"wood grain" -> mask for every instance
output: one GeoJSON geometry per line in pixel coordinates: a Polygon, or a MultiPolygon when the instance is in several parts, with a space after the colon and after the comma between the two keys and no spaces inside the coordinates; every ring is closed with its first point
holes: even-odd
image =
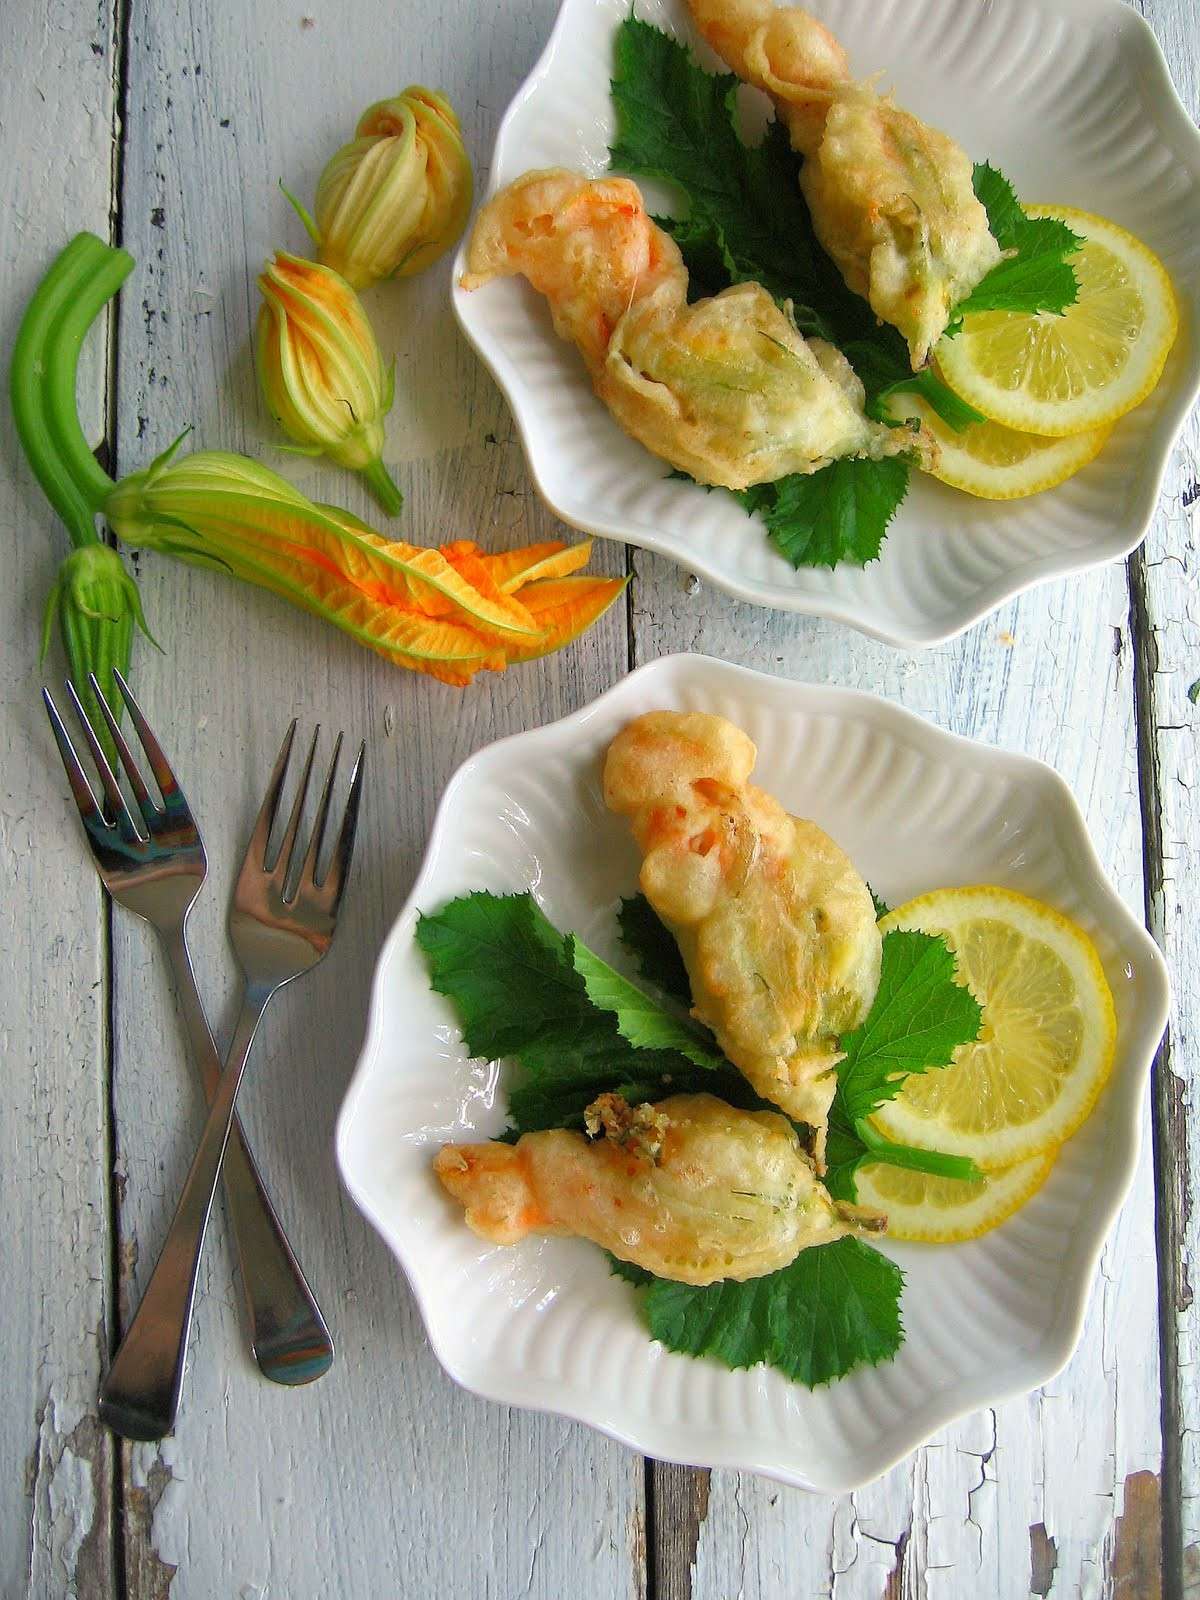
{"type": "MultiPolygon", "coordinates": [[[[775,1595],[784,1577],[797,1594],[833,1594],[840,1600],[874,1600],[888,1588],[905,1597],[956,1597],[972,1591],[1009,1600],[1029,1594],[1032,1528],[1040,1525],[1057,1546],[1057,1592],[1071,1594],[1102,1573],[1100,1593],[1113,1594],[1109,1548],[1130,1472],[1158,1471],[1161,1449],[1157,1403],[1153,1176],[1147,1159],[1106,1253],[1079,1351],[1063,1375],[1041,1392],[962,1421],[864,1492],[820,1501],[748,1476],[714,1473],[689,1591],[693,1600],[775,1595]]],[[[1111,567],[1025,595],[963,638],[912,658],[822,622],[769,613],[736,603],[705,587],[694,593],[680,569],[638,553],[633,595],[635,656],[639,661],[677,649],[695,649],[787,677],[873,690],[959,732],[1047,759],[1067,779],[1082,805],[1099,852],[1127,902],[1141,912],[1142,871],[1128,592],[1123,567],[1111,567]]]]}
{"type": "MultiPolygon", "coordinates": [[[[95,1389],[109,1345],[110,1227],[104,911],[102,898],[38,698],[37,642],[40,613],[68,541],[21,459],[7,403],[0,405],[0,532],[6,577],[0,589],[0,703],[0,859],[5,863],[0,918],[3,1073],[0,1079],[0,1143],[4,1156],[0,1275],[8,1301],[0,1325],[0,1354],[6,1402],[0,1415],[0,1593],[42,1600],[108,1595],[113,1581],[111,1442],[94,1418],[95,1389]]],[[[106,7],[78,0],[52,0],[5,15],[0,138],[7,193],[0,215],[0,344],[9,351],[24,302],[53,256],[80,226],[108,236],[114,54],[106,7]]],[[[85,350],[80,382],[82,416],[90,437],[101,437],[105,416],[106,336],[85,350]]],[[[63,665],[56,645],[46,676],[58,679],[63,665]]]]}
{"type": "MultiPolygon", "coordinates": [[[[1157,1063],[1154,1084],[1154,1129],[1158,1168],[1157,1210],[1163,1364],[1164,1458],[1162,1472],[1163,1552],[1166,1594],[1200,1592],[1200,1401],[1195,1376],[1195,1352],[1200,1335],[1200,1312],[1192,1291],[1200,1268],[1200,1220],[1194,1202],[1200,1174],[1200,1134],[1192,1114],[1197,1092],[1197,1038],[1200,1028],[1200,948],[1193,896],[1200,866],[1200,777],[1197,770],[1200,682],[1200,430],[1194,413],[1173,458],[1151,534],[1131,564],[1138,625],[1139,751],[1146,836],[1147,916],[1151,930],[1165,951],[1174,989],[1169,1036],[1157,1063]]],[[[1200,4],[1195,0],[1151,0],[1142,7],[1165,50],[1179,94],[1194,120],[1200,110],[1200,4]]]]}
{"type": "MultiPolygon", "coordinates": [[[[202,824],[213,872],[194,919],[193,947],[204,987],[227,1018],[233,980],[222,927],[229,888],[278,741],[291,715],[369,738],[368,774],[353,886],[330,959],[275,1004],[246,1084],[244,1116],[287,1228],[330,1320],[340,1357],[328,1378],[304,1391],[272,1389],[251,1367],[223,1236],[206,1258],[180,1425],[172,1441],[132,1451],[125,1496],[153,1487],[148,1513],[127,1525],[129,1600],[156,1595],[161,1563],[175,1567],[171,1600],[225,1593],[317,1597],[429,1592],[560,1597],[572,1583],[626,1600],[641,1593],[642,1470],[637,1459],[603,1438],[557,1420],[486,1405],[452,1386],[433,1358],[402,1276],[339,1187],[332,1154],[333,1121],[357,1051],[375,954],[415,872],[436,800],[457,763],[487,740],[572,710],[625,668],[625,618],[613,614],[577,648],[462,693],[399,671],[271,596],[147,555],[144,597],[169,654],[140,654],[137,679],[202,824]]],[[[312,25],[198,0],[186,5],[135,4],[131,10],[129,100],[122,211],[126,244],[137,260],[118,361],[121,471],[141,466],[190,422],[198,443],[258,454],[303,486],[379,522],[355,479],[281,453],[259,412],[247,352],[258,268],[271,246],[303,247],[301,230],[275,185],[281,175],[303,195],[364,104],[418,79],[443,87],[464,111],[472,150],[488,150],[496,117],[532,61],[549,8],[536,27],[381,29],[374,7],[312,8],[312,25]]],[[[467,533],[497,547],[554,531],[528,488],[502,401],[452,328],[445,265],[413,283],[376,289],[368,300],[384,348],[397,351],[397,385],[422,432],[393,425],[407,532],[424,543],[467,533]]],[[[128,1182],[119,1218],[125,1300],[138,1291],[161,1239],[200,1114],[161,965],[141,928],[119,918],[114,930],[116,1125],[128,1182]]],[[[609,546],[600,564],[619,571],[623,554],[609,546]]]]}
{"type": "MultiPolygon", "coordinates": [[[[1195,1387],[1198,1139],[1192,1120],[1199,950],[1188,890],[1196,882],[1198,614],[1200,435],[1192,423],[1143,556],[1021,598],[959,641],[910,658],[833,626],[741,606],[643,554],[627,615],[612,614],[573,649],[462,694],[400,673],[275,599],[148,555],[142,563],[147,610],[169,653],[138,652],[136,681],[203,823],[213,871],[193,924],[196,962],[219,1029],[228,1027],[236,982],[222,932],[228,889],[278,737],[291,714],[371,739],[367,803],[354,889],[333,956],[271,1014],[247,1089],[244,1115],[286,1223],[340,1344],[335,1373],[306,1392],[273,1390],[251,1366],[222,1227],[206,1260],[180,1431],[160,1448],[114,1449],[94,1420],[94,1391],[111,1337],[113,1282],[127,1314],[161,1238],[201,1113],[161,960],[147,932],[118,910],[109,926],[36,705],[31,621],[65,543],[21,464],[3,407],[0,518],[6,541],[0,832],[10,873],[0,907],[6,1211],[0,1268],[14,1306],[0,1324],[8,1403],[0,1427],[0,1594],[141,1600],[442,1594],[481,1596],[904,1600],[1084,1595],[1129,1600],[1200,1591],[1200,1406],[1195,1387]],[[1154,1083],[1157,1183],[1149,1154],[1103,1259],[1078,1355],[1046,1389],[963,1420],[862,1493],[822,1500],[746,1475],[653,1466],[579,1427],[490,1405],[455,1390],[431,1356],[402,1275],[338,1188],[331,1150],[333,1119],[360,1041],[342,1019],[362,1015],[376,949],[416,869],[435,801],[457,762],[492,738],[574,710],[639,660],[693,648],[786,676],[867,687],[961,732],[1050,760],[1070,783],[1123,896],[1147,913],[1176,977],[1172,1035],[1154,1083]]],[[[113,415],[119,468],[138,468],[190,423],[198,443],[260,455],[304,487],[373,517],[357,482],[277,453],[254,391],[247,344],[259,261],[271,246],[304,247],[276,179],[304,194],[365,103],[417,79],[445,88],[461,112],[481,187],[497,120],[546,39],[554,0],[516,0],[482,25],[466,0],[383,15],[365,0],[279,12],[221,0],[130,0],[118,40],[106,5],[56,0],[6,16],[0,146],[10,187],[0,226],[6,333],[48,257],[81,225],[108,235],[118,49],[126,48],[119,226],[139,268],[123,293],[113,415]]],[[[533,493],[505,406],[452,324],[442,268],[367,296],[383,347],[397,351],[398,401],[388,434],[413,538],[474,535],[497,547],[558,532],[533,493]]],[[[1145,0],[1191,112],[1200,104],[1200,0],[1145,0]]],[[[103,431],[105,349],[88,351],[80,388],[88,426],[103,431]]],[[[621,572],[625,553],[604,546],[597,565],[621,572]]]]}

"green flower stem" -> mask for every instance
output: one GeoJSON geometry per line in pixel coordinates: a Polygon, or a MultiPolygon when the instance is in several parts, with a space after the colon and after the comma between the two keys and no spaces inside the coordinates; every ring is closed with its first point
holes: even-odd
{"type": "MultiPolygon", "coordinates": [[[[113,678],[114,665],[128,670],[134,626],[147,631],[136,586],[117,553],[97,535],[95,518],[116,486],[92,454],[79,422],[76,395],[79,355],[88,331],[133,268],[133,258],[109,247],[93,234],[82,233],[61,252],[34,292],[20,324],[10,370],[10,395],[18,435],[38,481],[69,532],[74,549],[60,566],[42,621],[43,660],[56,620],[71,673],[90,713],[95,710],[88,675],[94,672],[105,700],[119,719],[124,708],[113,678]]],[[[116,753],[103,722],[94,722],[110,761],[116,753]]]]}
{"type": "Polygon", "coordinates": [[[10,397],[17,432],[31,466],[45,494],[68,529],[73,543],[77,546],[96,540],[94,513],[89,500],[59,456],[46,409],[46,372],[54,326],[62,309],[81,288],[88,271],[88,251],[79,238],[62,251],[39,284],[24,313],[14,346],[10,370],[10,397]]]}
{"type": "Polygon", "coordinates": [[[398,515],[403,505],[403,496],[388,472],[381,459],[377,458],[359,471],[367,482],[380,506],[390,516],[398,515]]]}
{"type": "Polygon", "coordinates": [[[65,303],[56,321],[46,373],[46,411],[60,456],[95,513],[99,511],[113,487],[113,480],[97,462],[79,424],[76,398],[77,376],[81,348],[91,326],[134,268],[133,257],[123,250],[110,248],[92,234],[79,234],[67,250],[80,249],[88,271],[79,291],[65,303]]]}
{"type": "Polygon", "coordinates": [[[33,294],[18,331],[10,372],[10,394],[18,433],[35,475],[77,547],[96,542],[95,517],[113,483],[96,461],[78,421],[75,390],[80,348],[91,324],[132,268],[133,260],[126,252],[111,249],[93,234],[81,233],[62,251],[33,294]]]}
{"type": "Polygon", "coordinates": [[[978,1181],[983,1175],[971,1158],[955,1156],[936,1151],[926,1150],[892,1142],[883,1136],[865,1119],[858,1119],[854,1125],[855,1132],[873,1158],[894,1166],[922,1172],[939,1177],[964,1181],[978,1181]]]}

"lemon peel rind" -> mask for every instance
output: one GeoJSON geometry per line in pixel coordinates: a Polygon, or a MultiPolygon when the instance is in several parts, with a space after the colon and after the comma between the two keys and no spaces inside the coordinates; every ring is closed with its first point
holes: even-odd
{"type": "MultiPolygon", "coordinates": [[[[1094,994],[1099,1003],[1099,1031],[1093,1051],[1096,1065],[1079,1088],[1077,1098],[1060,1096],[1037,1121],[980,1137],[912,1113],[901,1095],[879,1107],[870,1120],[880,1133],[896,1142],[972,1158],[983,1172],[1001,1171],[1029,1159],[1049,1154],[1075,1133],[1091,1113],[1113,1072],[1117,1031],[1115,1004],[1097,949],[1087,933],[1063,913],[1019,891],[993,885],[979,885],[931,892],[917,897],[889,913],[879,924],[884,933],[893,927],[913,927],[929,933],[947,933],[945,920],[922,921],[916,913],[938,902],[973,900],[983,909],[999,901],[1033,916],[1034,923],[1060,936],[1052,946],[1078,980],[1081,959],[1093,982],[1094,994]],[[1068,1110],[1057,1120],[1053,1120],[1054,1109],[1066,1099],[1068,1110]]],[[[938,1070],[954,1072],[954,1066],[938,1070]]]]}
{"type": "MultiPolygon", "coordinates": [[[[911,1227],[895,1221],[895,1206],[889,1208],[886,1198],[864,1185],[863,1173],[858,1174],[859,1203],[879,1208],[888,1215],[888,1237],[904,1242],[940,1244],[968,1242],[986,1235],[1011,1217],[1041,1190],[1055,1166],[1060,1147],[1056,1145],[1039,1157],[1028,1159],[1033,1168],[1027,1181],[1011,1190],[981,1225],[964,1228],[911,1227]]],[[[1011,1168],[997,1170],[996,1177],[1011,1168]]],[[[1022,1162],[1011,1165],[1026,1165],[1022,1162]]]]}
{"type": "Polygon", "coordinates": [[[1026,206],[1029,217],[1053,216],[1067,222],[1077,232],[1089,237],[1087,224],[1093,224],[1095,241],[1128,262],[1137,261],[1142,269],[1134,275],[1141,284],[1153,278],[1162,291],[1159,307],[1162,322],[1134,379],[1121,388],[1111,384],[1101,395],[1117,390],[1119,398],[1107,405],[1072,401],[1070,421],[1063,423],[1061,403],[1038,401],[1020,394],[1014,405],[1014,391],[1002,389],[978,373],[964,357],[970,342],[965,335],[970,321],[954,339],[942,338],[936,352],[939,369],[947,386],[992,421],[1011,428],[1048,437],[1067,437],[1115,422],[1142,403],[1156,387],[1179,332],[1179,309],[1174,287],[1165,267],[1154,252],[1133,234],[1105,217],[1066,206],[1026,206]]]}
{"type": "MultiPolygon", "coordinates": [[[[896,396],[905,403],[899,408],[902,415],[916,416],[932,428],[938,448],[935,464],[921,468],[930,476],[974,498],[1000,503],[1029,497],[1060,485],[1078,473],[1098,456],[1111,434],[1111,426],[1103,426],[1067,436],[1038,436],[1048,448],[1028,459],[1045,464],[1049,459],[1058,462],[1054,468],[1023,479],[1013,467],[997,469],[976,463],[968,450],[957,446],[953,436],[936,426],[935,415],[914,396],[896,396]],[[967,462],[966,470],[957,471],[959,460],[967,462]]],[[[1005,427],[1004,424],[986,422],[977,426],[1005,427]]]]}

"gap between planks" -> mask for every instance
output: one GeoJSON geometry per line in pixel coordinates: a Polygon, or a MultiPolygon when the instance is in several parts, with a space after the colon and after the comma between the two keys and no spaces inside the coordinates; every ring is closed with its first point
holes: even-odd
{"type": "MultiPolygon", "coordinates": [[[[1163,1454],[1161,1466],[1162,1571],[1163,1593],[1173,1596],[1183,1593],[1182,1461],[1177,1277],[1182,1260],[1186,1195],[1180,1192],[1171,1152],[1184,1147],[1182,1085],[1172,1066],[1170,1026],[1152,1068],[1151,1110],[1155,1189],[1155,1228],[1158,1271],[1158,1307],[1163,1454]]],[[[1165,948],[1162,889],[1164,869],[1161,780],[1157,731],[1155,678],[1158,667],[1158,648],[1147,595],[1144,545],[1137,548],[1126,561],[1130,601],[1130,633],[1134,664],[1134,709],[1143,847],[1146,925],[1160,947],[1165,948]]]]}
{"type": "MultiPolygon", "coordinates": [[[[1183,1230],[1181,1210],[1184,1203],[1169,1156],[1177,1144],[1183,1108],[1171,1062],[1169,1033],[1155,1063],[1152,1100],[1159,1305],[1163,1455],[1161,1466],[1161,1575],[1157,1574],[1159,1594],[1182,1595],[1183,1569],[1178,1334],[1174,1309],[1183,1230]]],[[[1126,561],[1130,640],[1134,664],[1134,707],[1147,926],[1161,947],[1163,940],[1161,889],[1163,862],[1160,778],[1156,734],[1154,682],[1158,652],[1146,594],[1144,547],[1139,547],[1126,561]]],[[[708,1509],[711,1477],[709,1470],[649,1460],[646,1475],[648,1600],[692,1600],[695,1559],[708,1509]]],[[[630,669],[637,665],[631,614],[630,669]]],[[[1031,1568],[1037,1566],[1031,1543],[1031,1568]]]]}
{"type": "MultiPolygon", "coordinates": [[[[109,1272],[110,1292],[109,1361],[115,1353],[123,1328],[120,1210],[123,1173],[119,1170],[115,1089],[116,992],[112,902],[106,895],[103,951],[107,1135],[109,1272]]],[[[130,12],[127,0],[111,0],[110,23],[113,53],[109,217],[109,244],[121,248],[124,242],[124,168],[129,79],[130,12]]],[[[110,1544],[115,1582],[115,1600],[126,1600],[130,1592],[130,1548],[126,1537],[127,1519],[137,1511],[129,1472],[130,1446],[114,1439],[110,1509],[110,1544]]],[[[119,345],[122,323],[122,295],[115,295],[107,311],[108,357],[104,403],[105,430],[96,454],[110,472],[118,458],[119,410],[119,345]]],[[[117,542],[106,525],[102,536],[115,548],[117,542]]],[[[161,1591],[165,1597],[170,1577],[161,1591]]]]}

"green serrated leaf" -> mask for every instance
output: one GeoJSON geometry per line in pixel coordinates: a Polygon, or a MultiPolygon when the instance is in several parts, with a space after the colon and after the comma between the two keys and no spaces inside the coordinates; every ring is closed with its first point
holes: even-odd
{"type": "Polygon", "coordinates": [[[987,212],[990,231],[1003,251],[1008,253],[955,308],[954,324],[948,333],[958,332],[964,314],[997,310],[1032,314],[1040,312],[1060,313],[1077,300],[1078,282],[1067,258],[1084,242],[1061,220],[1054,218],[1030,218],[1025,214],[1009,181],[987,162],[975,166],[973,177],[974,191],[987,212]]]}
{"type": "MultiPolygon", "coordinates": [[[[436,913],[421,913],[415,937],[426,959],[432,986],[453,1003],[468,1051],[481,1059],[514,1059],[521,1070],[509,1093],[509,1114],[518,1131],[582,1125],[584,1108],[602,1091],[616,1091],[635,1103],[681,1092],[712,1092],[733,1105],[755,1110],[764,1104],[743,1077],[718,1054],[707,1054],[703,1037],[687,1033],[687,1045],[712,1064],[699,1066],[680,1047],[637,1047],[622,1035],[617,1014],[594,1003],[574,962],[584,948],[555,929],[530,894],[497,895],[481,891],[453,900],[436,913]]],[[[627,991],[651,1008],[656,1004],[629,983],[627,991]]],[[[643,1010],[637,1026],[654,1027],[643,1010]]],[[[671,1021],[686,1033],[685,1025],[672,1016],[671,1021]]],[[[639,1005],[622,995],[623,1005],[639,1005]]]]}
{"type": "Polygon", "coordinates": [[[667,1009],[620,974],[572,936],[568,940],[568,948],[573,966],[584,982],[588,997],[596,1007],[615,1016],[620,1035],[635,1048],[678,1052],[695,1066],[710,1071],[717,1071],[728,1064],[712,1044],[711,1036],[667,1009]]]}
{"type": "Polygon", "coordinates": [[[891,908],[887,904],[868,883],[868,890],[871,895],[877,921],[881,919],[888,914],[891,908]]]}
{"type": "Polygon", "coordinates": [[[958,1047],[977,1038],[983,1010],[967,988],[955,981],[957,968],[954,956],[942,938],[912,930],[891,929],[884,937],[880,984],[871,1011],[862,1026],[840,1038],[844,1057],[838,1066],[838,1103],[852,1127],[898,1093],[907,1075],[950,1064],[958,1047]]]}
{"type": "Polygon", "coordinates": [[[651,1335],[671,1351],[710,1357],[733,1369],[769,1364],[794,1381],[815,1388],[864,1365],[876,1365],[894,1356],[904,1338],[899,1309],[904,1276],[893,1262],[853,1237],[803,1251],[787,1269],[742,1283],[725,1281],[702,1288],[656,1279],[647,1287],[641,1307],[651,1335]]]}
{"type": "Polygon", "coordinates": [[[1078,283],[1073,268],[1053,249],[1046,251],[1039,246],[1028,254],[997,264],[956,309],[955,315],[958,322],[967,314],[988,311],[1004,311],[1028,314],[1045,313],[1060,314],[1077,299],[1078,283]]]}
{"type": "Polygon", "coordinates": [[[739,492],[737,497],[747,510],[761,514],[772,543],[795,566],[834,567],[843,561],[861,567],[877,559],[888,525],[906,495],[910,469],[905,459],[895,457],[877,461],[862,459],[837,459],[811,475],[792,474],[774,483],[739,492]]]}
{"type": "Polygon", "coordinates": [[[582,1025],[593,1011],[582,983],[567,957],[565,938],[554,928],[530,894],[497,895],[481,890],[450,902],[438,912],[419,914],[415,938],[425,956],[433,987],[454,1002],[466,1045],[474,1057],[495,1058],[517,1053],[550,1028],[582,1025]]]}
{"type": "Polygon", "coordinates": [[[1187,696],[1190,702],[1195,706],[1200,700],[1200,678],[1191,684],[1187,691],[1187,696]]]}
{"type": "Polygon", "coordinates": [[[670,183],[687,200],[687,219],[668,223],[691,271],[695,270],[711,291],[738,282],[756,280],[779,298],[792,300],[796,323],[803,331],[832,336],[831,318],[813,308],[824,303],[824,263],[797,182],[798,163],[781,124],[773,124],[756,148],[742,142],[736,120],[737,79],[729,73],[710,74],[699,67],[686,47],[651,24],[629,17],[617,28],[612,92],[617,128],[610,154],[614,169],[670,183]],[[724,281],[714,282],[718,262],[724,281]]]}
{"type": "Polygon", "coordinates": [[[826,1171],[823,1181],[829,1193],[836,1199],[857,1204],[856,1174],[867,1153],[866,1147],[846,1121],[844,1113],[836,1101],[831,1110],[826,1139],[826,1171]]]}
{"type": "Polygon", "coordinates": [[[614,1016],[593,1006],[583,980],[573,967],[567,939],[552,926],[530,893],[500,896],[481,891],[456,899],[436,913],[420,915],[415,937],[425,956],[433,987],[453,1002],[469,1052],[483,1059],[513,1058],[547,1090],[623,1077],[656,1079],[692,1065],[676,1051],[635,1050],[621,1035],[614,1016]]]}
{"type": "Polygon", "coordinates": [[[973,190],[986,212],[990,232],[1003,250],[1012,246],[1015,229],[1025,217],[1013,187],[1000,171],[987,162],[974,164],[972,178],[973,190]]]}
{"type": "Polygon", "coordinates": [[[656,1281],[653,1274],[634,1264],[620,1259],[606,1251],[610,1272],[615,1276],[621,1278],[637,1287],[644,1287],[656,1281]]]}
{"type": "Polygon", "coordinates": [[[645,895],[639,893],[620,902],[618,921],[622,942],[636,961],[640,974],[681,1005],[690,1009],[692,1002],[690,981],[675,938],[661,921],[645,895]]]}

